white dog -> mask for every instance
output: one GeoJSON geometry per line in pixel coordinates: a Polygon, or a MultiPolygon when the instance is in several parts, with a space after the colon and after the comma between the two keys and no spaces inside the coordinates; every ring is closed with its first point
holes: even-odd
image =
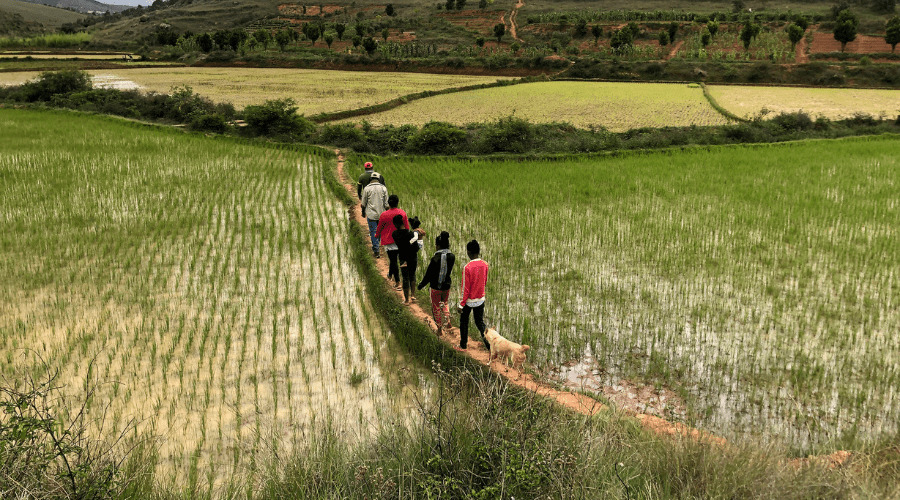
{"type": "Polygon", "coordinates": [[[488,328],[485,333],[484,336],[490,345],[490,357],[489,361],[493,361],[493,359],[504,359],[508,365],[511,361],[513,367],[520,369],[526,358],[526,353],[531,346],[518,344],[507,339],[502,336],[493,328],[488,328]]]}

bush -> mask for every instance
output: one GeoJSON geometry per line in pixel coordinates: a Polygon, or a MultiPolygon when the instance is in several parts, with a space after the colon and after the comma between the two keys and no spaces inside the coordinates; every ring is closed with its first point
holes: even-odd
{"type": "Polygon", "coordinates": [[[534,127],[526,120],[510,116],[506,118],[501,118],[495,123],[484,126],[480,131],[480,139],[477,146],[477,150],[484,153],[501,152],[523,153],[532,149],[535,138],[534,127]]]}
{"type": "Polygon", "coordinates": [[[447,123],[432,121],[423,126],[417,133],[410,138],[408,145],[408,151],[417,154],[452,154],[457,152],[466,139],[466,132],[447,123]]]}
{"type": "Polygon", "coordinates": [[[229,127],[225,119],[220,114],[201,114],[194,116],[188,127],[192,130],[213,132],[216,133],[223,133],[227,131],[229,127]]]}
{"type": "Polygon", "coordinates": [[[301,140],[312,134],[315,130],[315,125],[304,117],[297,114],[297,107],[293,99],[267,100],[263,105],[252,105],[246,107],[243,114],[247,125],[247,131],[253,136],[266,136],[277,139],[294,140],[301,140]]]}
{"type": "Polygon", "coordinates": [[[22,88],[25,99],[30,102],[45,101],[49,101],[55,96],[90,90],[92,86],[89,73],[79,70],[65,70],[56,72],[44,72],[34,81],[24,84],[22,88]]]}
{"type": "Polygon", "coordinates": [[[792,113],[783,113],[778,115],[771,119],[771,123],[784,131],[789,132],[808,130],[813,128],[814,123],[810,116],[803,112],[796,112],[792,113]]]}

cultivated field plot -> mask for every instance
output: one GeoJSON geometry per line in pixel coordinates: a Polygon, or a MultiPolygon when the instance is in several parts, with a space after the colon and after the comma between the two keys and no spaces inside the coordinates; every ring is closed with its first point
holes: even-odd
{"type": "Polygon", "coordinates": [[[462,124],[489,121],[512,115],[537,123],[566,122],[578,127],[602,126],[614,131],[622,131],[639,127],[648,127],[725,124],[727,120],[710,106],[699,89],[679,84],[584,82],[539,82],[441,95],[415,101],[392,110],[363,117],[374,125],[424,124],[433,120],[462,124]]]}
{"type": "MultiPolygon", "coordinates": [[[[334,71],[321,70],[252,68],[185,68],[174,68],[89,71],[92,75],[133,84],[142,90],[168,93],[173,86],[188,85],[197,93],[218,102],[230,102],[238,108],[272,99],[293,98],[298,104],[298,112],[306,115],[352,109],[380,103],[400,96],[422,91],[494,82],[504,77],[490,77],[409,73],[334,71]]],[[[24,81],[22,77],[0,72],[0,84],[9,81],[24,81]]],[[[25,80],[36,77],[37,73],[25,75],[25,80]]]]}
{"type": "Polygon", "coordinates": [[[772,114],[803,111],[814,117],[822,116],[833,119],[853,117],[858,114],[867,114],[875,117],[884,116],[892,118],[900,114],[900,92],[895,90],[871,89],[790,88],[786,87],[748,86],[721,86],[709,85],[708,89],[718,103],[736,115],[749,118],[757,115],[765,109],[772,114]]]}
{"type": "Polygon", "coordinates": [[[421,383],[415,367],[405,364],[369,304],[348,246],[346,210],[322,184],[323,171],[335,161],[318,150],[296,151],[247,145],[70,114],[0,110],[0,293],[0,352],[4,384],[41,371],[38,355],[59,371],[64,390],[79,399],[85,386],[98,386],[90,405],[94,419],[106,410],[105,436],[135,424],[129,439],[155,438],[162,484],[181,486],[239,486],[276,454],[282,458],[325,424],[355,441],[379,425],[405,418],[410,395],[421,383]]]}
{"type": "MultiPolygon", "coordinates": [[[[546,374],[592,373],[610,386],[627,376],[684,388],[701,427],[729,436],[757,434],[798,447],[897,430],[900,419],[900,315],[896,314],[900,297],[900,200],[896,195],[900,180],[900,137],[795,143],[787,145],[710,148],[684,152],[639,154],[618,158],[588,158],[523,162],[383,158],[376,163],[411,216],[418,215],[431,235],[447,229],[451,234],[451,249],[465,262],[465,242],[477,237],[491,266],[486,317],[502,334],[533,347],[528,356],[546,374]]],[[[457,270],[452,298],[458,296],[459,274],[457,270]]]]}

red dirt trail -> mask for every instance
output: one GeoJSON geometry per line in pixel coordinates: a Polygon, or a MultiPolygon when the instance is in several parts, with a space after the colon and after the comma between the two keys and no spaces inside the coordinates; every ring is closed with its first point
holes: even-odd
{"type": "MultiPolygon", "coordinates": [[[[562,406],[583,415],[593,415],[610,408],[606,405],[586,395],[557,389],[549,384],[536,380],[533,375],[517,370],[499,361],[490,362],[489,358],[490,354],[479,340],[471,338],[465,354],[506,379],[511,383],[551,399],[562,406]]],[[[624,413],[634,418],[647,430],[661,436],[683,436],[721,446],[729,446],[728,442],[723,438],[683,424],[669,422],[659,417],[622,409],[624,413]]],[[[830,455],[810,457],[788,461],[791,466],[799,467],[811,464],[822,464],[829,469],[841,467],[852,455],[846,451],[838,451],[830,455]]],[[[355,182],[349,177],[344,168],[344,158],[340,150],[336,150],[337,158],[337,170],[340,181],[351,195],[356,197],[355,182]]],[[[425,311],[418,303],[406,305],[416,318],[429,327],[434,333],[437,329],[430,313],[425,311]]],[[[441,336],[441,340],[449,347],[458,346],[460,337],[458,328],[451,328],[450,332],[441,336]]],[[[368,234],[368,225],[358,209],[349,210],[349,217],[364,229],[364,234],[368,234]]],[[[388,263],[386,257],[375,261],[377,269],[387,279],[388,263]]],[[[402,291],[397,291],[398,296],[402,299],[402,291]]]]}
{"type": "Polygon", "coordinates": [[[517,36],[517,16],[520,8],[524,6],[525,4],[524,0],[517,0],[513,10],[510,12],[509,19],[510,26],[509,31],[513,39],[519,42],[523,42],[523,40],[517,36]]]}

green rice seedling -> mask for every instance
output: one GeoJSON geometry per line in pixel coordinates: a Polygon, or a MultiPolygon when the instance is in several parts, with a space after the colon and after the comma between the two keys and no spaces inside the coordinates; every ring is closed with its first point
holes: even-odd
{"type": "Polygon", "coordinates": [[[139,421],[133,440],[152,438],[157,445],[156,477],[166,477],[173,491],[225,491],[260,471],[258,454],[244,451],[262,445],[261,436],[280,435],[278,449],[287,452],[302,443],[316,412],[324,411],[348,433],[369,432],[355,419],[361,409],[367,423],[404,414],[409,391],[387,389],[394,380],[381,372],[395,369],[391,359],[375,351],[359,351],[354,339],[370,337],[375,345],[392,344],[387,331],[379,323],[353,322],[348,297],[362,296],[354,265],[339,248],[349,236],[342,209],[321,181],[331,157],[305,148],[279,149],[70,113],[0,110],[0,239],[0,351],[5,361],[3,372],[12,376],[39,367],[30,359],[21,363],[15,354],[23,349],[40,351],[75,391],[91,380],[101,382],[89,407],[92,418],[109,409],[106,425],[139,421]],[[365,365],[373,390],[351,396],[338,392],[350,377],[352,367],[365,365]],[[348,352],[365,352],[364,358],[346,357],[348,352]],[[335,355],[334,369],[321,362],[335,355]]]}
{"type": "MultiPolygon", "coordinates": [[[[450,231],[453,250],[462,265],[465,241],[478,238],[491,268],[486,316],[505,336],[530,343],[529,361],[542,369],[543,375],[565,383],[576,370],[596,370],[599,384],[616,387],[622,379],[675,388],[688,398],[688,421],[728,437],[758,435],[803,450],[896,434],[900,411],[895,392],[883,381],[896,380],[900,340],[897,314],[900,237],[895,229],[898,204],[890,187],[899,181],[896,136],[832,141],[812,141],[770,146],[723,147],[626,155],[525,160],[481,160],[438,158],[381,158],[378,167],[391,174],[391,189],[399,195],[408,212],[419,214],[432,227],[450,231]]],[[[361,164],[361,159],[350,157],[348,164],[361,164]]]]}

